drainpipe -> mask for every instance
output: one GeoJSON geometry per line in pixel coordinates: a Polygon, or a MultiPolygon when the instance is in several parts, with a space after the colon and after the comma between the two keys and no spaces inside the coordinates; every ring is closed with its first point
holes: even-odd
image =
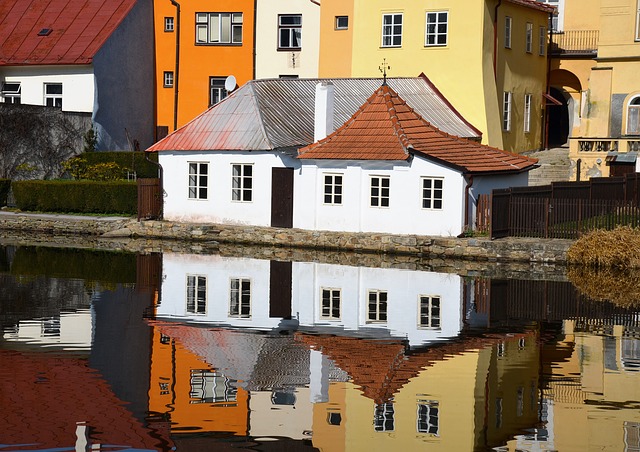
{"type": "Polygon", "coordinates": [[[494,47],[493,60],[494,78],[498,79],[497,78],[497,63],[498,41],[498,8],[501,6],[502,0],[499,0],[497,4],[494,9],[494,47]]]}
{"type": "Polygon", "coordinates": [[[175,0],[169,0],[176,8],[176,42],[175,57],[176,59],[175,64],[174,87],[174,123],[173,125],[174,131],[177,129],[178,117],[179,84],[179,67],[180,57],[179,59],[180,51],[180,26],[181,22],[180,15],[180,4],[175,0]]]}
{"type": "Polygon", "coordinates": [[[473,175],[469,175],[469,179],[467,184],[465,188],[465,200],[464,223],[464,229],[462,233],[457,237],[464,237],[466,232],[469,228],[469,209],[470,205],[469,198],[469,193],[474,181],[473,175]]]}

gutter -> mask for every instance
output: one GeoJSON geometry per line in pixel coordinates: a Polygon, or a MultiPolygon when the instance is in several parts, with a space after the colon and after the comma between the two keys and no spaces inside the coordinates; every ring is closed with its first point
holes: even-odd
{"type": "Polygon", "coordinates": [[[175,57],[176,59],[175,64],[174,87],[174,121],[173,128],[174,132],[177,129],[178,117],[179,84],[180,41],[180,26],[181,22],[180,15],[180,4],[175,0],[169,0],[176,8],[176,42],[175,57]]]}

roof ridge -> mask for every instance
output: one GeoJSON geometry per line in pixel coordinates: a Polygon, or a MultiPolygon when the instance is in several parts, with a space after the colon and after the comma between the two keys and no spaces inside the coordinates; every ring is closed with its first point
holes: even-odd
{"type": "Polygon", "coordinates": [[[392,99],[394,94],[397,99],[406,106],[408,106],[404,100],[391,88],[387,84],[381,86],[378,91],[382,91],[382,96],[387,106],[387,111],[390,115],[390,119],[394,128],[396,135],[400,141],[405,153],[408,155],[408,151],[409,147],[413,147],[410,142],[402,124],[392,99]]]}

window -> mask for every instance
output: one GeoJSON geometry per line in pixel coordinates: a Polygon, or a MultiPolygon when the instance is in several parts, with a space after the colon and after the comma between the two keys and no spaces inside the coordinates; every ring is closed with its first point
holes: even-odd
{"type": "Polygon", "coordinates": [[[196,404],[205,403],[210,404],[218,402],[237,402],[237,381],[229,379],[221,373],[215,370],[204,369],[190,369],[190,404],[196,404]]]}
{"type": "Polygon", "coordinates": [[[387,322],[387,293],[388,292],[384,291],[373,290],[368,292],[368,307],[367,322],[387,322]]]}
{"type": "Polygon", "coordinates": [[[640,41],[640,1],[638,1],[636,16],[636,30],[635,39],[636,41],[640,41]]]}
{"type": "Polygon", "coordinates": [[[321,319],[333,320],[340,319],[341,313],[340,314],[341,297],[341,293],[340,289],[322,289],[321,312],[321,319]]]}
{"type": "Polygon", "coordinates": [[[390,177],[379,177],[371,177],[370,202],[370,207],[389,207],[390,177]]]}
{"type": "Polygon", "coordinates": [[[443,179],[437,178],[426,178],[422,178],[422,208],[426,209],[441,210],[443,206],[443,179]]]}
{"type": "Polygon", "coordinates": [[[533,32],[533,24],[528,22],[526,24],[526,52],[528,53],[532,53],[533,32]]]}
{"type": "Polygon", "coordinates": [[[174,18],[172,17],[164,17],[164,31],[167,32],[173,32],[174,30],[174,18]]]}
{"type": "Polygon", "coordinates": [[[189,164],[189,199],[207,199],[208,183],[208,163],[193,162],[189,164]]]}
{"type": "Polygon", "coordinates": [[[251,283],[250,279],[242,278],[233,278],[230,282],[230,295],[229,316],[236,318],[251,318],[251,283]]]}
{"type": "Polygon", "coordinates": [[[173,87],[174,81],[174,73],[171,71],[165,71],[163,74],[163,87],[168,88],[173,87]]]}
{"type": "Polygon", "coordinates": [[[419,400],[417,407],[417,432],[431,434],[429,435],[439,436],[439,402],[430,400],[419,400]]]}
{"type": "Polygon", "coordinates": [[[341,413],[338,411],[328,411],[327,416],[327,422],[329,425],[338,426],[341,424],[341,413]]]}
{"type": "Polygon", "coordinates": [[[250,164],[232,164],[232,200],[235,201],[248,202],[252,201],[252,172],[253,166],[250,164]]]}
{"type": "Polygon", "coordinates": [[[335,205],[342,205],[342,184],[343,176],[338,174],[324,174],[324,204],[335,205]]]}
{"type": "Polygon", "coordinates": [[[196,13],[196,44],[242,44],[242,35],[243,17],[242,13],[196,13]]]}
{"type": "Polygon", "coordinates": [[[402,44],[402,30],[403,14],[384,14],[382,24],[382,47],[400,47],[402,44]]]}
{"type": "Polygon", "coordinates": [[[627,117],[627,135],[640,135],[640,95],[631,100],[628,108],[627,117]]]}
{"type": "Polygon", "coordinates": [[[389,402],[388,403],[378,404],[375,406],[374,417],[374,427],[375,431],[379,432],[388,431],[394,431],[395,427],[394,414],[394,408],[393,403],[389,402]]]}
{"type": "Polygon", "coordinates": [[[439,12],[426,12],[426,29],[425,46],[443,46],[447,45],[448,23],[448,12],[444,11],[439,12]]]}
{"type": "Polygon", "coordinates": [[[187,313],[192,314],[206,314],[206,306],[207,290],[206,286],[207,280],[206,276],[192,275],[187,275],[187,313]]]}
{"type": "Polygon", "coordinates": [[[62,108],[62,83],[47,83],[44,85],[45,91],[45,105],[50,107],[62,108]]]}
{"type": "Polygon", "coordinates": [[[348,29],[348,16],[336,16],[335,19],[335,29],[338,30],[344,30],[348,29]]]}
{"type": "Polygon", "coordinates": [[[505,19],[505,29],[504,44],[505,48],[511,48],[511,39],[512,23],[512,19],[510,16],[506,16],[505,19]]]}
{"type": "Polygon", "coordinates": [[[539,30],[539,54],[540,56],[544,56],[546,52],[547,38],[547,34],[546,27],[540,25],[539,30]]]}
{"type": "Polygon", "coordinates": [[[301,14],[291,14],[287,15],[278,15],[278,50],[301,50],[301,38],[302,16],[301,14]]]}
{"type": "Polygon", "coordinates": [[[419,327],[428,328],[439,329],[441,325],[440,318],[440,304],[441,300],[439,296],[433,296],[421,295],[419,298],[419,327]]]}
{"type": "Polygon", "coordinates": [[[512,93],[505,91],[503,94],[503,131],[510,131],[511,127],[511,123],[512,93]]]}
{"type": "Polygon", "coordinates": [[[225,87],[225,77],[210,77],[210,85],[209,106],[213,106],[222,100],[227,97],[228,93],[225,87]]]}
{"type": "Polygon", "coordinates": [[[531,108],[531,94],[525,94],[524,103],[524,132],[529,134],[530,130],[531,108]]]}
{"type": "Polygon", "coordinates": [[[21,82],[3,82],[2,85],[1,94],[3,98],[3,102],[9,104],[21,104],[21,82]]]}

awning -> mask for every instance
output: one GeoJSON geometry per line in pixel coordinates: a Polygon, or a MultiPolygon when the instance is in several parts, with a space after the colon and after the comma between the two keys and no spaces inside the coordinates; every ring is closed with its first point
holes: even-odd
{"type": "Polygon", "coordinates": [[[547,99],[550,103],[547,103],[547,105],[559,105],[557,106],[563,105],[563,102],[560,101],[555,98],[549,94],[545,93],[542,93],[542,96],[547,99]]]}
{"type": "Polygon", "coordinates": [[[605,161],[609,164],[614,162],[617,163],[635,163],[637,159],[637,152],[625,152],[611,151],[607,153],[605,161]]]}

